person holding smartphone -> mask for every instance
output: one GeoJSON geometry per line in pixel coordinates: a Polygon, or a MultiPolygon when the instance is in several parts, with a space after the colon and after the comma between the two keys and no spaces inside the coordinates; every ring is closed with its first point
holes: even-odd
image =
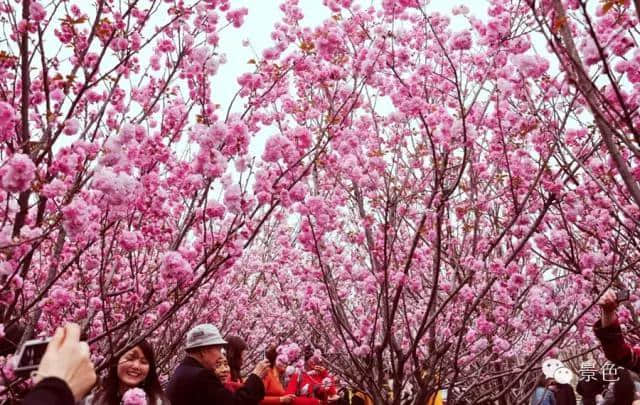
{"type": "Polygon", "coordinates": [[[594,327],[594,332],[601,344],[605,355],[608,360],[617,365],[635,372],[640,372],[640,347],[633,347],[625,342],[616,313],[619,303],[628,298],[628,292],[622,292],[617,294],[612,290],[607,290],[597,302],[601,309],[601,319],[597,321],[594,327]]]}

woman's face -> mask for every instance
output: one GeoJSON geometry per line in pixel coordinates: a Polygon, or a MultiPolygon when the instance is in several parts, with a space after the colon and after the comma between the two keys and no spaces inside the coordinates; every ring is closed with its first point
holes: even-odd
{"type": "Polygon", "coordinates": [[[127,352],[119,359],[117,367],[117,373],[120,383],[125,386],[130,388],[139,386],[146,378],[149,372],[150,365],[139,346],[136,346],[127,352]]]}
{"type": "Polygon", "coordinates": [[[229,380],[230,376],[230,370],[227,359],[225,355],[221,355],[217,360],[215,366],[215,371],[214,369],[215,374],[223,384],[229,380]]]}
{"type": "Polygon", "coordinates": [[[320,366],[322,366],[322,360],[319,358],[315,356],[314,356],[310,358],[309,358],[306,363],[306,367],[310,370],[313,370],[320,366]]]}

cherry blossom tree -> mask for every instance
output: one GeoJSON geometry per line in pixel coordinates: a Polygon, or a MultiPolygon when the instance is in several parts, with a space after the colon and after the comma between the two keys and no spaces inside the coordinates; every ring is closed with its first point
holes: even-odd
{"type": "MultiPolygon", "coordinates": [[[[488,15],[475,15],[463,5],[440,11],[419,0],[385,0],[365,6],[353,1],[324,0],[333,15],[317,26],[306,26],[298,0],[282,1],[282,20],[274,25],[272,46],[261,51],[238,76],[233,106],[216,104],[215,77],[225,58],[219,37],[240,27],[248,11],[227,1],[99,1],[94,5],[60,0],[1,2],[0,20],[7,35],[0,50],[0,193],[4,216],[0,234],[0,336],[20,343],[69,319],[83,323],[99,370],[142,337],[155,341],[164,377],[178,361],[185,332],[198,322],[210,322],[249,341],[248,361],[260,358],[266,344],[309,343],[322,351],[332,371],[344,383],[368,392],[377,404],[423,403],[445,386],[451,403],[526,403],[545,356],[578,362],[596,349],[591,326],[598,317],[594,302],[609,287],[634,289],[637,284],[640,207],[638,138],[637,1],[603,1],[596,6],[579,0],[488,0],[488,15]],[[248,145],[258,136],[267,138],[260,157],[252,157],[248,145]]],[[[2,359],[3,396],[19,397],[23,379],[14,377],[10,355],[2,359]]],[[[619,315],[628,329],[639,323],[634,309],[640,297],[634,293],[619,315]]]]}
{"type": "MultiPolygon", "coordinates": [[[[49,334],[58,323],[69,320],[81,322],[93,347],[98,371],[140,339],[152,336],[176,356],[185,331],[194,322],[217,318],[225,307],[213,307],[204,313],[194,303],[207,306],[230,295],[230,285],[217,289],[234,264],[280,204],[278,194],[254,191],[254,182],[264,188],[293,188],[297,177],[269,178],[265,170],[256,168],[248,149],[253,136],[273,118],[254,114],[252,110],[283,85],[284,72],[263,70],[252,77],[266,87],[260,91],[247,90],[237,107],[217,105],[215,95],[215,76],[226,55],[217,48],[221,36],[242,26],[247,9],[234,7],[229,1],[99,1],[94,4],[68,1],[42,1],[0,2],[0,21],[5,34],[0,51],[1,193],[3,216],[1,235],[0,339],[15,346],[34,336],[49,334]]],[[[22,379],[14,377],[12,358],[3,356],[3,396],[19,396],[22,379]]],[[[237,87],[248,89],[242,80],[237,87]]]]}
{"type": "MultiPolygon", "coordinates": [[[[303,11],[293,2],[284,7],[285,19],[276,29],[277,46],[265,52],[263,64],[292,69],[292,91],[263,109],[279,117],[277,134],[267,141],[263,161],[288,163],[294,134],[309,132],[326,146],[303,183],[309,192],[304,201],[291,200],[291,217],[270,237],[269,253],[277,252],[277,267],[266,282],[307,332],[307,339],[325,350],[335,371],[349,383],[372,394],[377,402],[400,403],[410,383],[413,387],[412,400],[420,404],[442,386],[449,387],[451,401],[520,403],[527,400],[542,359],[548,356],[578,359],[595,348],[591,327],[597,316],[594,306],[600,294],[610,286],[634,288],[637,275],[638,207],[634,195],[639,176],[632,135],[638,123],[630,80],[612,79],[630,105],[618,108],[616,91],[603,90],[596,101],[590,100],[597,79],[580,70],[571,47],[553,42],[572,21],[551,6],[564,7],[560,2],[533,3],[492,1],[488,16],[472,16],[463,5],[452,12],[468,24],[462,29],[454,28],[450,18],[418,2],[383,2],[380,9],[327,1],[335,16],[317,28],[297,26],[303,11]],[[620,140],[606,141],[605,129],[616,132],[620,140]],[[298,47],[288,52],[283,49],[292,43],[298,47]],[[544,49],[546,34],[552,52],[544,49]]],[[[617,21],[636,24],[633,7],[624,2],[610,2],[596,10],[609,25],[617,21]]],[[[630,305],[620,314],[623,322],[634,323],[634,307],[630,305]]],[[[627,35],[628,24],[623,29],[609,29],[607,38],[627,35]]],[[[627,38],[621,51],[625,56],[633,41],[627,38]]],[[[564,32],[564,41],[578,35],[564,32]]],[[[624,72],[634,69],[621,62],[624,72]]]]}

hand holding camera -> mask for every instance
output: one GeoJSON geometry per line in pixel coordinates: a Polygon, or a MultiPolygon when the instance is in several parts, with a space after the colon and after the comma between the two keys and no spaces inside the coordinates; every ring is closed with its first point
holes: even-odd
{"type": "Polygon", "coordinates": [[[90,352],[88,344],[80,341],[80,326],[76,324],[68,324],[63,328],[58,327],[52,339],[38,339],[26,342],[23,346],[18,356],[18,366],[15,371],[23,372],[37,369],[34,379],[36,383],[48,377],[60,378],[68,385],[76,400],[80,400],[89,391],[96,381],[96,375],[94,367],[90,359],[90,352]]]}
{"type": "Polygon", "coordinates": [[[599,300],[597,304],[601,307],[602,315],[602,327],[606,327],[614,323],[617,319],[616,314],[616,310],[619,304],[629,299],[629,290],[623,290],[616,292],[612,289],[608,289],[602,296],[599,300]]]}

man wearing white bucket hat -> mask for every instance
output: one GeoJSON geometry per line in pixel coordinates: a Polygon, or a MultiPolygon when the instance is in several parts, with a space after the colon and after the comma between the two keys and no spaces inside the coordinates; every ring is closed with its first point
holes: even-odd
{"type": "Polygon", "coordinates": [[[227,342],[223,339],[217,327],[210,324],[201,324],[190,330],[187,334],[185,349],[188,354],[176,369],[168,384],[167,392],[172,405],[257,405],[264,396],[264,388],[262,380],[268,369],[268,361],[264,360],[256,365],[253,372],[248,376],[243,386],[233,393],[226,389],[214,373],[218,359],[222,356],[222,349],[227,342]]]}

